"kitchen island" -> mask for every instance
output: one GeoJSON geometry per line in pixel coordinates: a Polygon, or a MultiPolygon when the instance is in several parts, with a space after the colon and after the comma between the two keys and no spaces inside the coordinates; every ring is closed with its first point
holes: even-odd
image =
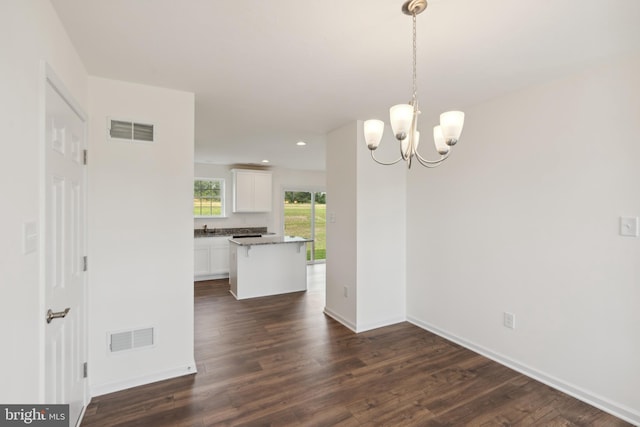
{"type": "Polygon", "coordinates": [[[301,291],[306,291],[307,287],[306,278],[306,243],[313,241],[302,237],[288,236],[269,236],[267,237],[233,238],[229,240],[229,275],[230,291],[237,300],[243,299],[301,291]]]}

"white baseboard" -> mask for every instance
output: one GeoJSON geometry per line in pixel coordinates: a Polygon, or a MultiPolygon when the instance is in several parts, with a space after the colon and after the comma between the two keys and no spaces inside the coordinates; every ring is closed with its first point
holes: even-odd
{"type": "Polygon", "coordinates": [[[337,321],[352,331],[357,333],[356,326],[351,322],[345,319],[336,313],[332,311],[325,306],[324,311],[325,314],[337,321]]]}
{"type": "Polygon", "coordinates": [[[326,307],[324,309],[324,313],[335,320],[342,324],[351,330],[356,333],[360,333],[379,328],[399,323],[406,321],[405,317],[384,320],[386,321],[377,322],[365,325],[360,327],[356,326],[353,322],[347,320],[341,316],[326,307]]]}
{"type": "Polygon", "coordinates": [[[415,318],[408,316],[407,321],[419,327],[460,345],[545,384],[615,416],[635,425],[640,425],[640,413],[631,408],[613,402],[606,398],[597,395],[552,376],[511,359],[503,355],[494,352],[486,348],[452,334],[439,328],[415,318]]]}
{"type": "Polygon", "coordinates": [[[364,332],[383,327],[389,326],[407,321],[405,317],[400,317],[398,318],[394,318],[383,321],[362,325],[358,325],[357,332],[359,333],[364,332]]]}
{"type": "Polygon", "coordinates": [[[217,274],[201,276],[194,276],[194,282],[211,280],[215,280],[229,278],[229,273],[220,273],[222,274],[217,274]]]}
{"type": "Polygon", "coordinates": [[[138,377],[110,383],[90,386],[90,393],[91,397],[99,396],[131,388],[156,382],[164,380],[197,373],[195,361],[192,364],[175,368],[138,377]]]}

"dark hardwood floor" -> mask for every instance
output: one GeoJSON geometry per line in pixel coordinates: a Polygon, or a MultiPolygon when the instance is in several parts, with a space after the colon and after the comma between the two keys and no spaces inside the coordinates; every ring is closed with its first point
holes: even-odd
{"type": "Polygon", "coordinates": [[[276,426],[517,426],[623,426],[630,425],[612,416],[408,323],[399,324],[359,334],[355,334],[323,314],[324,292],[321,286],[312,286],[308,292],[237,301],[229,293],[227,280],[195,283],[195,353],[199,373],[94,398],[85,415],[82,426],[213,426],[217,425],[276,426]]]}

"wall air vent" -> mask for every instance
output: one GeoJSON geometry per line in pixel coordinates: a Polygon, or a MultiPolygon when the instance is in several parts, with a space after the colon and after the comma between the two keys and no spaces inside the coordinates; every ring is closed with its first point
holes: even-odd
{"type": "Polygon", "coordinates": [[[109,348],[110,352],[117,352],[145,347],[149,347],[154,345],[154,328],[146,328],[142,329],[113,333],[109,334],[109,348]]]}
{"type": "Polygon", "coordinates": [[[155,130],[153,124],[140,123],[127,120],[108,119],[108,136],[110,140],[126,141],[131,142],[154,142],[155,130]]]}

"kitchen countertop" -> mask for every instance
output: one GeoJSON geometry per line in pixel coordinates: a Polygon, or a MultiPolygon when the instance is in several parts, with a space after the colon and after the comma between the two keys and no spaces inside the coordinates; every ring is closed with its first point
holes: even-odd
{"type": "Polygon", "coordinates": [[[264,236],[266,237],[242,238],[234,239],[230,239],[229,241],[240,246],[264,245],[271,244],[301,243],[311,242],[314,240],[296,236],[264,236]]]}
{"type": "Polygon", "coordinates": [[[248,227],[244,228],[219,228],[207,229],[206,232],[203,228],[198,229],[194,229],[194,238],[213,237],[231,237],[237,235],[247,235],[258,234],[263,235],[274,234],[267,232],[267,227],[248,227]]]}

